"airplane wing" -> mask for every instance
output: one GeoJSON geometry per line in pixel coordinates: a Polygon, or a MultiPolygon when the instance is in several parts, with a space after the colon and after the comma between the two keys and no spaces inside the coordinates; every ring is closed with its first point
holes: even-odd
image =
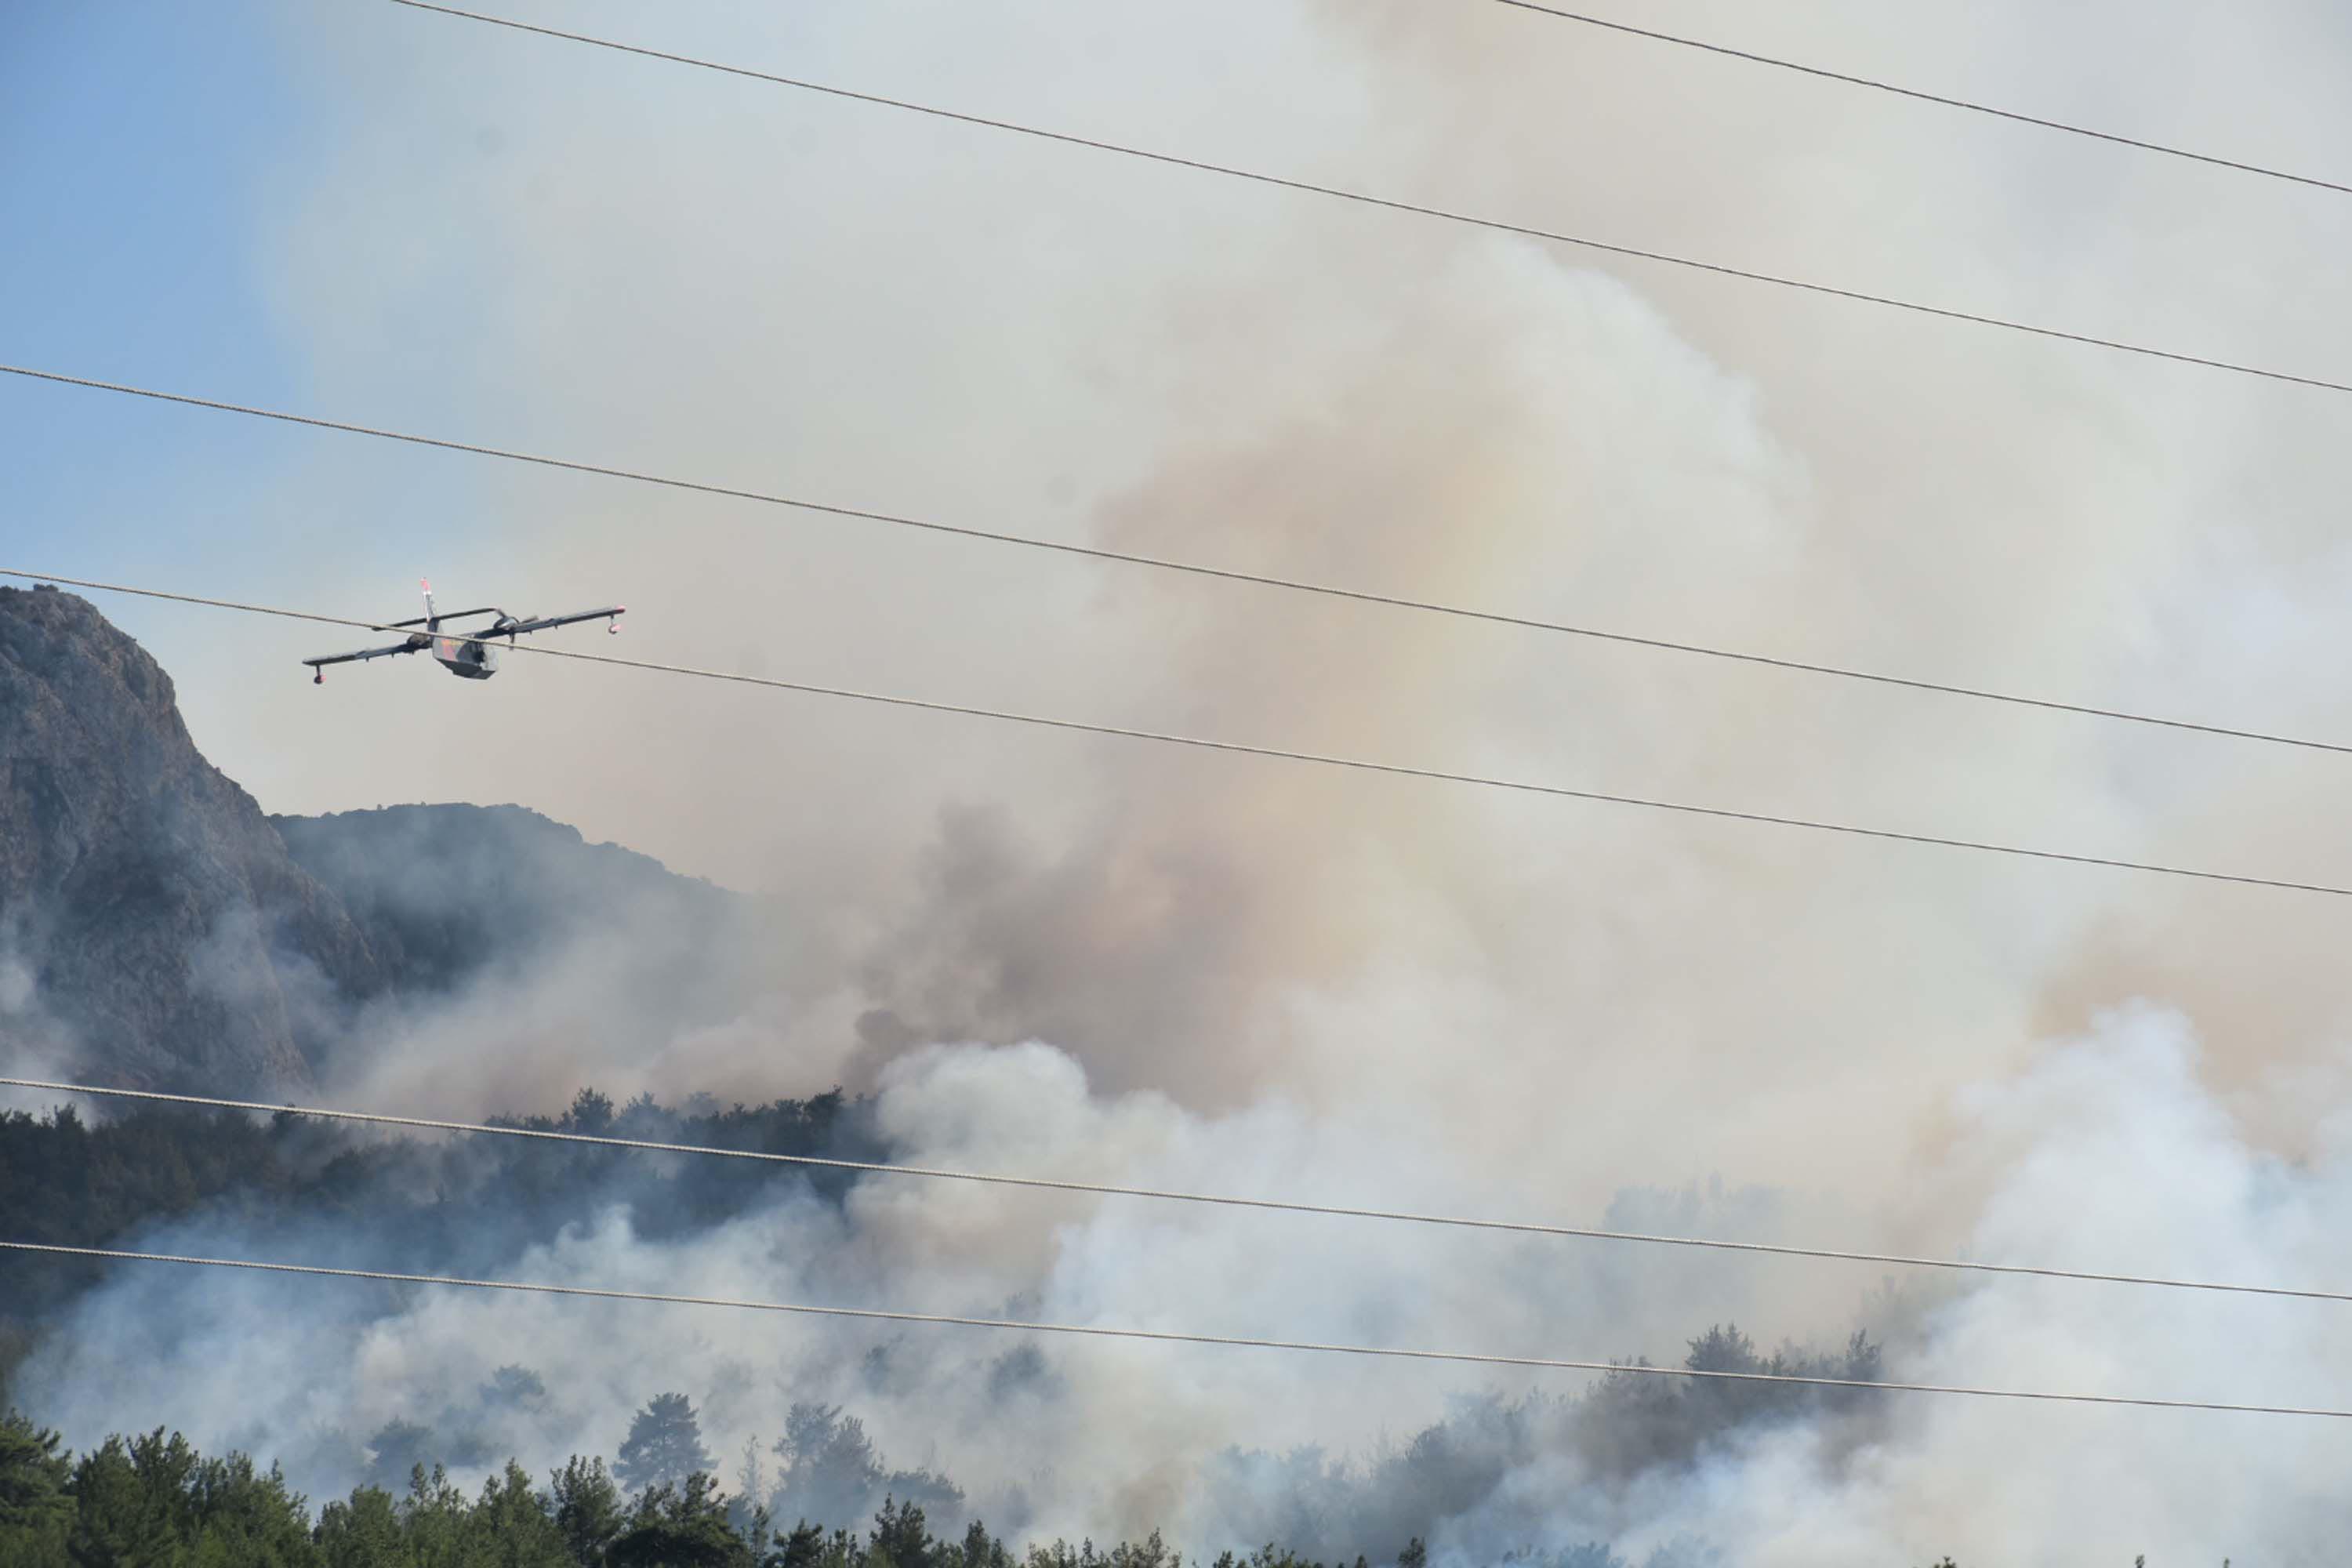
{"type": "Polygon", "coordinates": [[[491,635],[509,637],[591,620],[616,618],[625,613],[625,606],[613,606],[551,616],[531,618],[497,628],[491,635]]]}
{"type": "Polygon", "coordinates": [[[387,656],[416,652],[427,645],[427,639],[414,637],[399,644],[302,659],[301,663],[315,668],[345,662],[362,661],[387,656]]]}

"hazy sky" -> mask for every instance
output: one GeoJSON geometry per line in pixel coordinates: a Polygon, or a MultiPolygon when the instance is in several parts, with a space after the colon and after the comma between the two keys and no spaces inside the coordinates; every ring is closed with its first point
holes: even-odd
{"type": "MultiPolygon", "coordinates": [[[[1970,684],[2339,739],[2352,736],[2339,648],[2352,576],[2341,519],[2352,399],[1626,262],[598,52],[383,5],[19,5],[0,26],[0,356],[21,363],[837,501],[1970,684]]],[[[1407,1174],[1514,1212],[1594,1213],[1624,1185],[1762,1182],[1858,1243],[2095,1255],[2095,1266],[2352,1273],[2336,1160],[2352,1073],[2338,963],[2345,900],[1803,836],[1040,733],[520,657],[482,688],[405,664],[339,671],[315,690],[296,660],[348,640],[255,618],[105,601],[174,675],[199,743],[273,811],[428,799],[512,800],[778,900],[775,1012],[664,1050],[659,1072],[749,1096],[866,1080],[910,1046],[1039,1039],[1087,1069],[1073,1146],[1125,1169],[1127,1093],[1164,1090],[1188,1114],[1304,1115],[1330,1147],[1434,1150],[1407,1174]],[[2293,1171],[2315,1220],[2249,1255],[2264,1184],[2293,1171]]],[[[1891,827],[2320,881],[2352,882],[2340,758],[1939,700],[1178,579],[6,380],[0,386],[9,563],[385,618],[412,613],[414,580],[520,611],[625,601],[628,630],[604,651],[1891,827]]],[[[512,4],[509,13],[845,85],[1837,284],[2339,379],[2352,375],[2351,198],[2060,137],[1457,0],[626,5],[512,4]]],[[[2336,5],[1692,4],[1617,11],[1739,45],[2329,177],[2352,177],[2352,20],[2336,5]]],[[[2129,1380],[2240,1330],[2150,1316],[2110,1361],[2096,1322],[1971,1296],[1915,1364],[1946,1376],[2129,1380]]],[[[2030,1436],[2067,1486],[2074,1428],[1966,1417],[1932,1428],[1839,1506],[1850,1538],[1770,1513],[1769,1467],[1731,1512],[1797,1560],[1867,1539],[1876,1516],[1970,1515],[1934,1478],[2030,1436]]],[[[378,1092],[456,1111],[565,1083],[576,1060],[523,1053],[488,1063],[420,1040],[378,1092]]],[[[2079,1543],[2058,1483],[1967,1528],[1987,1551],[2079,1543]]],[[[1788,1332],[1844,1312],[1853,1279],[1731,1290],[1788,1332]]],[[[2263,1321],[2243,1398],[2296,1393],[2311,1326],[2263,1321]]],[[[1423,1303],[1430,1333],[1528,1331],[1508,1304],[1423,1303]]],[[[2138,1429],[2146,1475],[2201,1479],[2188,1428],[2138,1429]]],[[[2244,1484],[2291,1512],[2308,1504],[2316,1444],[2244,1484]]],[[[2249,1500],[2117,1489],[2114,1506],[2218,1518],[2249,1500]]],[[[983,1058],[1010,1098],[1034,1062],[983,1058]]]]}
{"type": "MultiPolygon", "coordinates": [[[[835,500],[2095,702],[2324,734],[2352,732],[2332,634],[2352,581],[2339,528],[2342,398],[1603,258],[560,44],[388,5],[16,7],[0,150],[14,361],[835,500]]],[[[1137,1035],[1112,1077],[1195,1095],[1348,1076],[1363,1016],[1404,1037],[1521,1016],[1538,1058],[1560,1029],[1655,1038],[1645,1094],[1686,1096],[1670,1058],[1725,1069],[1715,1030],[1754,1030],[1763,1059],[1731,1072],[1739,1131],[1769,1167],[1793,1157],[1786,1127],[1750,1100],[1918,1079],[1913,1110],[2101,1006],[2149,997],[2227,1026],[2234,1090],[2314,1048],[2343,1013],[2309,959],[2331,950],[2335,903],[1349,777],[520,658],[487,687],[407,664],[341,670],[314,689],[296,659],[353,639],[261,619],[117,600],[106,605],[173,670],[199,743],[275,811],[442,798],[510,799],[800,909],[801,963],[843,983],[822,1034],[879,1005],[910,1035],[1137,1035]]],[[[2352,880],[2332,758],[1871,689],[1194,582],[10,380],[4,384],[13,563],[367,616],[409,613],[415,579],[523,612],[618,600],[633,606],[622,652],[1750,808],[2321,880],[2352,880]]],[[[1804,276],[2323,374],[2352,364],[2352,317],[2334,306],[2352,201],[1700,58],[1484,4],[1242,4],[1144,11],[1023,0],[996,6],[563,6],[566,24],[848,84],[1804,276]]],[[[2341,144],[2343,23],[2324,5],[2233,14],[2230,26],[2150,28],[2137,7],[1896,12],[1860,5],[1775,17],[1725,5],[1675,12],[1694,32],[2299,168],[2341,144]]],[[[1405,1048],[1397,1070],[1483,1107],[1497,1081],[1405,1048]]],[[[2258,1095],[2289,1138],[2308,1118],[2300,1078],[2258,1095]]]]}
{"type": "MultiPolygon", "coordinates": [[[[696,72],[386,5],[31,6],[12,9],[0,174],[14,361],[1015,531],[1087,539],[1599,625],[2265,728],[2352,732],[2330,636],[2352,582],[2339,529],[2342,398],[1643,266],[696,72]]],[[[2237,1008],[2259,1033],[2336,1017],[2297,956],[2332,928],[2332,904],[1339,776],[521,658],[487,687],[405,663],[341,670],[313,689],[296,659],[354,639],[262,619],[112,599],[106,606],[174,671],[200,744],[274,811],[509,797],[695,871],[826,908],[849,949],[895,931],[946,965],[1005,909],[940,896],[971,855],[1033,856],[1027,923],[1110,947],[1037,987],[1135,1013],[1144,968],[1196,999],[1276,976],[1365,1006],[1352,974],[1516,967],[1570,914],[1608,930],[1658,904],[1605,963],[1628,1005],[1653,1009],[1727,943],[1817,932],[1806,963],[1743,953],[1787,1042],[1853,1027],[1857,992],[1921,988],[1898,1012],[1925,1032],[2073,1025],[2165,968],[2162,1000],[2229,1009],[2248,991],[2152,958],[2220,942],[2290,1010],[2237,1008]],[[1108,935],[1076,884],[1176,920],[1108,935]],[[1628,891],[1612,906],[1557,899],[1613,855],[1628,891]]],[[[399,616],[427,574],[454,599],[529,611],[624,601],[628,635],[594,649],[1752,808],[2314,879],[2352,880],[2329,758],[1886,692],[1149,574],[12,380],[4,385],[14,563],[351,615],[399,616]]],[[[2352,201],[1758,69],[1483,4],[1251,3],[1145,11],[1023,0],[1000,5],[668,6],[562,6],[564,24],[824,79],[1798,275],[2325,374],[2352,363],[2352,319],[2333,306],[2352,201]]],[[[2345,23],[2328,6],[2282,5],[2167,28],[2136,7],[1819,8],[1777,16],[1733,5],[1677,6],[1671,20],[1705,36],[2300,169],[2340,144],[2345,23]]]]}
{"type": "MultiPolygon", "coordinates": [[[[1045,533],[1097,532],[1120,491],[1197,442],[1228,442],[1258,416],[1216,384],[1245,374],[1269,395],[1429,291],[1428,268],[1497,243],[1466,232],[493,31],[390,6],[47,5],[11,7],[0,115],[9,356],[21,363],[1045,533]]],[[[672,6],[545,9],[579,27],[1801,275],[2326,374],[2352,357],[2334,272],[2352,207],[2339,199],[1784,77],[1482,5],[1222,5],[1152,15],[1032,0],[1006,6],[672,6]]],[[[2201,639],[2303,656],[2276,597],[2327,571],[2335,400],[1551,249],[1559,267],[1621,276],[1736,382],[1817,517],[1849,532],[1824,561],[1860,611],[1792,604],[1729,628],[1702,578],[1635,617],[1612,583],[1500,579],[1486,598],[1586,619],[2083,696],[2275,723],[2306,716],[2256,669],[2210,667],[2201,639]]],[[[421,574],[468,603],[631,602],[630,650],[1015,701],[1065,697],[1101,656],[1068,614],[1101,595],[1158,592],[1123,574],[10,381],[3,385],[16,562],[364,616],[405,614],[421,574]]],[[[341,635],[116,601],[107,607],[182,674],[201,740],[274,809],[503,791],[700,869],[744,873],[741,846],[702,843],[675,804],[677,770],[742,766],[715,731],[814,727],[936,756],[997,742],[939,720],[848,718],[820,704],[540,667],[478,691],[380,666],[311,694],[289,661],[341,635]],[[572,691],[627,717],[597,742],[581,727],[572,691]]],[[[1679,5],[1667,19],[1711,37],[2323,173],[2344,27],[2326,6],[2240,9],[2221,26],[2153,27],[2140,7],[1978,6],[1943,14],[1849,5],[1776,16],[1738,5],[1679,5]]],[[[1791,714],[1852,699],[1801,682],[1633,661],[1791,714]]],[[[1194,585],[1183,596],[1283,626],[1323,616],[1311,605],[1194,585]]],[[[1228,495],[1174,542],[1246,555],[1228,495]]],[[[1343,551],[1325,574],[1412,591],[1426,582],[1343,551]]],[[[2065,837],[2071,803],[2042,794],[2013,825],[2065,837]]],[[[1929,721],[2038,736],[2032,722],[1926,705],[1929,721]]],[[[1096,715],[1150,717],[1136,683],[1102,682],[1096,715]]],[[[1620,668],[1614,657],[1569,644],[1537,649],[1562,666],[1620,668]]],[[[2261,753],[2189,749],[2185,765],[2272,766],[2261,753]]],[[[1587,782],[1639,788],[1642,768],[1597,757],[1587,782]]],[[[1359,613],[1364,636],[1419,635],[1410,623],[1359,613]]],[[[1801,803],[1839,805],[1836,758],[1801,803]]],[[[1427,520],[1457,537],[1493,525],[1472,511],[1427,520]]],[[[1073,754],[1029,736],[1004,750],[1073,754]]]]}

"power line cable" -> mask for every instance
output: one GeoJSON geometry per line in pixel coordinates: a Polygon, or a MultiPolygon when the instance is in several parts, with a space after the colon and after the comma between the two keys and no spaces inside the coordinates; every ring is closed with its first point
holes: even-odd
{"type": "Polygon", "coordinates": [[[621,1150],[745,1160],[816,1169],[947,1180],[1050,1191],[1556,1237],[1664,1246],[1780,1257],[2350,1303],[2352,1292],[2280,1287],[1656,1234],[1284,1200],[693,1144],[594,1134],[97,1086],[16,1077],[0,1077],[0,1086],[199,1108],[289,1115],[376,1126],[468,1134],[485,1134],[621,1150]]]}
{"type": "Polygon", "coordinates": [[[1498,4],[1526,12],[1858,87],[1917,100],[2204,164],[2352,195],[2352,185],[2093,128],[1895,84],[1886,80],[1833,69],[1528,0],[1496,0],[1498,4]]]}
{"type": "Polygon", "coordinates": [[[2352,393],[2350,384],[2170,350],[1813,281],[1566,233],[1272,174],[861,91],[420,0],[389,0],[408,8],[873,105],[1157,163],[1610,254],[1930,316],[2334,392],[2352,393]]]}
{"type": "Polygon", "coordinates": [[[1730,1382],[2258,1415],[2352,1418],[2352,1409],[2249,1404],[1655,1366],[1646,1364],[1184,1332],[1139,1328],[1063,1323],[501,1280],[0,1240],[0,1249],[106,1260],[165,1263],[402,1284],[451,1287],[604,1300],[791,1313],[831,1318],[982,1328],[1192,1345],[1238,1347],[1433,1362],[1699,1379],[1730,1382]]]}
{"type": "MultiPolygon", "coordinates": [[[[2352,887],[2231,873],[1692,804],[1109,724],[708,668],[523,644],[514,647],[524,653],[902,708],[1342,769],[1774,826],[2279,889],[2352,897],[2352,887]]],[[[16,569],[0,568],[0,576],[68,584],[77,587],[371,631],[402,631],[398,626],[16,569]]]]}
{"type": "Polygon", "coordinates": [[[0,373],[38,381],[411,445],[950,536],[1454,618],[1979,700],[2339,754],[2352,754],[2352,744],[2049,699],[1532,617],[1486,609],[1021,534],[380,427],[0,363],[0,373]]]}

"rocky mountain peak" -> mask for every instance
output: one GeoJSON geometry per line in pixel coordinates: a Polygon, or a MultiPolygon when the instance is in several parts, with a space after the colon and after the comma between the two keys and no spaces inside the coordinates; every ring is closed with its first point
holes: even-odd
{"type": "Polygon", "coordinates": [[[337,1052],[376,1038],[353,1026],[379,1001],[401,1008],[454,995],[485,974],[512,975],[587,944],[594,956],[565,973],[639,997],[659,995],[677,1020],[718,1007],[735,896],[518,805],[415,805],[315,817],[266,816],[251,796],[202,757],[179,716],[172,681],[152,658],[79,596],[42,589],[0,589],[0,1060],[121,1085],[251,1097],[303,1094],[337,1052]]]}
{"type": "Polygon", "coordinates": [[[84,599],[52,588],[0,589],[0,1040],[25,1055],[69,1050],[86,1070],[120,1084],[235,1091],[296,1089],[309,1085],[307,994],[320,975],[337,991],[364,995],[384,981],[366,938],[336,900],[297,865],[253,798],[202,758],[177,710],[172,681],[153,658],[84,599]]]}

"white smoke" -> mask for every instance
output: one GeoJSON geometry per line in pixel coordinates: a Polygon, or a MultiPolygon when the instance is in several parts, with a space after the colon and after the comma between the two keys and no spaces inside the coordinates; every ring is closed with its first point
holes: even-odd
{"type": "MultiPolygon", "coordinates": [[[[271,185],[271,289],[327,410],[684,475],[1792,656],[2315,733],[2352,733],[2332,642],[2352,589],[2326,408],[2311,395],[1592,258],[393,13],[288,11],[286,46],[349,100],[271,185]]],[[[275,631],[159,647],[223,766],[282,811],[489,790],[760,894],[754,1006],[722,1026],[676,1026],[656,994],[613,1011],[593,948],[383,1035],[363,1089],[405,1109],[528,1110],[578,1083],[759,1097],[870,1083],[906,1158],[1572,1220],[1725,1182],[1731,1205],[1681,1215],[1770,1238],[2252,1279],[2337,1280],[2346,1009],[2322,907],[2292,896],[1851,842],[981,726],[520,658],[478,692],[427,678],[275,694],[241,678],[275,631]]],[[[2344,882],[2337,762],[1073,564],[737,504],[397,454],[290,447],[253,504],[396,537],[420,488],[458,520],[436,575],[629,604],[651,657],[1884,826],[2344,882]]],[[[1486,5],[1219,4],[1149,12],[1024,0],[1000,5],[666,14],[663,45],[1835,281],[2295,367],[2352,363],[2352,321],[2326,310],[2343,219],[2296,196],[1637,47],[1486,5]]],[[[1218,1331],[1673,1360],[1683,1338],[1734,1318],[1764,1342],[1885,1331],[1898,1377],[2337,1403],[2326,1309],[2004,1283],[1937,1291],[1825,1267],[1733,1262],[874,1183],[836,1215],[792,1204],[684,1244],[644,1242],[623,1215],[510,1259],[516,1276],[1218,1331]]],[[[1444,1415],[1462,1376],[1238,1352],[1058,1344],[1009,1442],[986,1401],[1000,1338],[461,1297],[340,1329],[312,1287],[272,1284],[173,1342],[191,1386],[54,1364],[78,1436],[166,1418],[217,1434],[242,1405],[274,1436],[434,1410],[536,1345],[569,1443],[610,1446],[642,1400],[674,1382],[705,1405],[721,1454],[803,1396],[854,1404],[896,1461],[937,1464],[1048,1534],[1165,1525],[1189,1543],[1242,1528],[1211,1462],[1229,1446],[1360,1454],[1444,1415]],[[297,1318],[273,1363],[257,1322],[297,1318]]],[[[1801,1425],[1618,1490],[1555,1454],[1444,1524],[1440,1550],[1612,1538],[1633,1558],[1691,1541],[1758,1563],[1863,1557],[2074,1563],[2139,1550],[2315,1555],[2329,1540],[2325,1424],[1902,1398],[1868,1447],[1801,1425]]],[[[2268,156],[2345,143],[2339,18],[2298,4],[2224,28],[2155,26],[2123,5],[1933,16],[1852,3],[1794,17],[1704,5],[1690,27],[2011,100],[2268,156]],[[2130,39],[2141,69],[2061,76],[2052,27],[2079,50],[2130,39]]],[[[366,584],[290,563],[254,593],[373,614],[366,584]]],[[[99,1308],[129,1341],[173,1282],[124,1278],[99,1308]]],[[[636,7],[578,5],[563,25],[651,37],[636,7]]]]}
{"type": "MultiPolygon", "coordinates": [[[[1273,1457],[1311,1448],[1360,1468],[1476,1390],[1573,1392],[1585,1379],[1234,1349],[1040,1340],[1045,1391],[1008,1397],[999,1369],[1018,1341],[1009,1333],[425,1289],[383,1316],[367,1287],[170,1273],[127,1270],[89,1304],[29,1389],[80,1438],[176,1411],[203,1442],[252,1441],[297,1463],[325,1427],[361,1436],[394,1417],[430,1424],[511,1362],[545,1376],[549,1410],[493,1426],[493,1439],[542,1470],[575,1448],[614,1446],[635,1407],[669,1387],[695,1398],[714,1452],[777,1436],[789,1401],[837,1402],[862,1416],[884,1453],[951,1475],[983,1516],[1011,1509],[1038,1536],[1163,1528],[1187,1543],[1243,1546],[1272,1504],[1223,1482],[1234,1445],[1273,1457]]],[[[803,1196],[676,1244],[641,1241],[625,1212],[515,1258],[513,1278],[619,1289],[1510,1353],[1673,1358],[1706,1321],[1737,1318],[1763,1343],[1844,1329],[1818,1311],[1827,1265],[1687,1257],[1612,1244],[1512,1238],[871,1177],[840,1211],[803,1196]]],[[[2341,1529],[2329,1421],[2112,1409],[1887,1393],[1862,1447],[1813,1422],[1738,1428],[1697,1462],[1621,1481],[1602,1464],[1613,1435],[1562,1420],[1512,1467],[1449,1499],[1426,1526],[1442,1560],[1607,1540],[1635,1563],[1680,1540],[1757,1564],[1929,1557],[2059,1564],[2156,1547],[2171,1556],[2306,1561],[2341,1529]]],[[[2263,1156],[2196,1079],[2196,1047],[2179,1017],[2147,1009],[2119,1016],[1958,1107],[1953,1152],[1913,1179],[1989,1193],[1964,1242],[1969,1257],[2331,1288],[2352,1277],[2352,1142],[2299,1167],[2263,1156]]],[[[1149,1093],[1098,1097],[1066,1055],[1036,1047],[930,1050],[891,1068],[878,1109],[910,1162],[1356,1202],[1417,1196],[1484,1213],[1509,1211],[1510,1184],[1465,1181],[1436,1142],[1401,1144],[1339,1117],[1310,1120],[1275,1105],[1205,1118],[1149,1093]]],[[[1973,1277],[1929,1289],[1893,1312],[1895,1380],[2236,1402],[2322,1405],[2352,1373],[2329,1304],[1973,1277]]],[[[1763,1238],[1818,1239],[1819,1206],[1790,1194],[1739,1218],[1763,1238]]],[[[187,1226],[158,1238],[176,1249],[241,1245],[219,1227],[187,1226]]],[[[1354,1540],[1343,1517],[1316,1547],[1391,1553],[1403,1542],[1354,1540]]],[[[1853,1314],[1887,1308],[1850,1268],[1841,1287],[1853,1314]]]]}

